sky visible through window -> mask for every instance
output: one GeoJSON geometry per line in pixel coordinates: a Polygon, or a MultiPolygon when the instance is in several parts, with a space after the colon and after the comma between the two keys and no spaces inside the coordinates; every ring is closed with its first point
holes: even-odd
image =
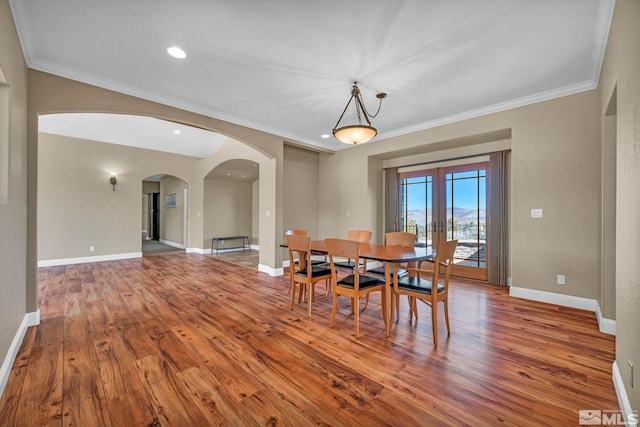
{"type": "MultiPolygon", "coordinates": [[[[446,175],[447,208],[452,208],[452,199],[456,208],[470,209],[474,209],[478,208],[478,196],[479,198],[479,208],[482,210],[486,209],[486,171],[482,170],[478,175],[478,171],[460,172],[446,175]],[[478,189],[478,178],[480,184],[478,189]]],[[[430,178],[425,184],[425,176],[405,179],[408,184],[414,183],[407,186],[407,206],[408,210],[426,209],[431,209],[431,200],[427,203],[427,196],[431,198],[433,189],[430,178]]]]}

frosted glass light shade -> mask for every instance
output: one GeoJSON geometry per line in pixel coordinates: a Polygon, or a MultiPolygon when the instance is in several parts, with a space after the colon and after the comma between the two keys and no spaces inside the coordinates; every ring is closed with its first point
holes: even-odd
{"type": "Polygon", "coordinates": [[[368,142],[377,135],[377,130],[371,126],[359,125],[351,125],[342,127],[333,131],[335,138],[344,143],[349,144],[359,144],[368,142]]]}

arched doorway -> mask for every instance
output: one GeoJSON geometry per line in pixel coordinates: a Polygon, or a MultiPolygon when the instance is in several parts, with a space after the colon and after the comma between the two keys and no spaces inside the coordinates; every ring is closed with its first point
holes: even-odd
{"type": "Polygon", "coordinates": [[[203,228],[206,246],[211,248],[209,254],[238,264],[257,268],[259,260],[259,188],[260,168],[258,163],[252,160],[244,159],[231,159],[217,165],[203,179],[203,228]],[[246,236],[249,243],[249,249],[245,244],[241,236],[246,236]],[[224,237],[237,237],[234,239],[224,239],[224,237]]]}

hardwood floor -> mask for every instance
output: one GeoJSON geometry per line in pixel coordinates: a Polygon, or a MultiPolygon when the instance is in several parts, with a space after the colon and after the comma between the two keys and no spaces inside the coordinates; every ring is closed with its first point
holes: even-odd
{"type": "Polygon", "coordinates": [[[361,337],[356,341],[346,299],[332,329],[328,327],[332,299],[318,296],[313,305],[313,318],[307,318],[304,302],[290,311],[287,276],[276,278],[206,256],[179,254],[118,261],[39,269],[41,325],[28,329],[0,403],[0,426],[95,426],[330,425],[337,426],[418,425],[577,425],[579,409],[618,409],[610,368],[614,359],[614,337],[600,333],[593,313],[508,297],[507,289],[460,282],[452,284],[450,300],[452,335],[448,340],[442,320],[438,349],[432,346],[430,313],[422,306],[417,324],[409,325],[407,299],[401,300],[401,317],[387,340],[377,296],[361,316],[361,337]]]}

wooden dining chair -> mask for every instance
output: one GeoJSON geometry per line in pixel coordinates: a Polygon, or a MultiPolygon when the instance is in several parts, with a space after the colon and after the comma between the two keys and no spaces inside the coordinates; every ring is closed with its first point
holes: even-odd
{"type": "MultiPolygon", "coordinates": [[[[448,335],[450,335],[450,326],[448,312],[448,297],[449,281],[454,254],[458,241],[453,240],[437,243],[436,254],[433,264],[433,269],[428,270],[420,268],[405,267],[409,274],[403,277],[398,277],[398,272],[402,267],[394,265],[393,288],[393,296],[406,295],[410,298],[410,307],[409,314],[411,322],[415,314],[417,322],[417,301],[420,301],[431,307],[433,336],[434,346],[438,346],[438,331],[437,327],[438,309],[438,302],[443,302],[445,319],[448,335]]],[[[391,297],[391,313],[394,313],[395,298],[391,297]]]]}
{"type": "Polygon", "coordinates": [[[330,327],[334,326],[336,314],[338,307],[338,296],[343,295],[349,297],[351,301],[351,313],[355,318],[355,337],[359,338],[359,315],[358,302],[361,297],[367,295],[375,291],[380,291],[382,295],[382,314],[386,324],[386,303],[385,280],[376,277],[360,274],[359,269],[354,268],[352,274],[338,280],[335,258],[344,258],[354,260],[354,265],[358,265],[360,258],[360,242],[341,239],[325,239],[328,253],[332,278],[333,300],[330,327]]]}
{"type": "MultiPolygon", "coordinates": [[[[405,232],[389,232],[385,234],[385,245],[391,246],[414,247],[416,240],[416,234],[405,232]]],[[[385,273],[384,266],[367,270],[367,274],[372,274],[384,277],[385,273]]],[[[400,277],[404,277],[408,272],[404,269],[391,269],[390,274],[391,281],[396,273],[400,277]]],[[[393,294],[389,296],[395,299],[395,309],[399,311],[399,295],[393,294]]],[[[402,266],[411,266],[414,264],[405,264],[402,266]]],[[[393,310],[391,314],[393,317],[393,310]]]]}
{"type": "MultiPolygon", "coordinates": [[[[372,235],[372,232],[368,230],[349,230],[347,233],[347,240],[354,241],[361,243],[370,243],[372,235]]],[[[366,270],[366,260],[362,260],[360,264],[351,259],[347,259],[346,261],[337,261],[335,264],[337,268],[343,269],[349,271],[353,271],[357,265],[359,269],[362,269],[363,274],[366,270]]]]}
{"type": "MultiPolygon", "coordinates": [[[[328,265],[328,261],[326,256],[327,255],[321,252],[317,252],[312,250],[311,253],[312,256],[322,256],[322,259],[312,259],[311,261],[313,265],[328,265]]],[[[285,235],[294,235],[307,236],[308,234],[307,230],[303,229],[290,229],[285,231],[285,235]]]]}
{"type": "Polygon", "coordinates": [[[315,294],[315,285],[320,281],[325,280],[327,292],[332,278],[331,270],[327,266],[311,265],[311,240],[308,236],[292,235],[286,235],[290,264],[290,288],[291,296],[290,309],[293,309],[296,293],[296,289],[299,289],[298,302],[302,300],[303,295],[306,291],[307,308],[309,317],[311,317],[311,307],[315,294]],[[296,255],[299,262],[294,262],[296,255]]]}

